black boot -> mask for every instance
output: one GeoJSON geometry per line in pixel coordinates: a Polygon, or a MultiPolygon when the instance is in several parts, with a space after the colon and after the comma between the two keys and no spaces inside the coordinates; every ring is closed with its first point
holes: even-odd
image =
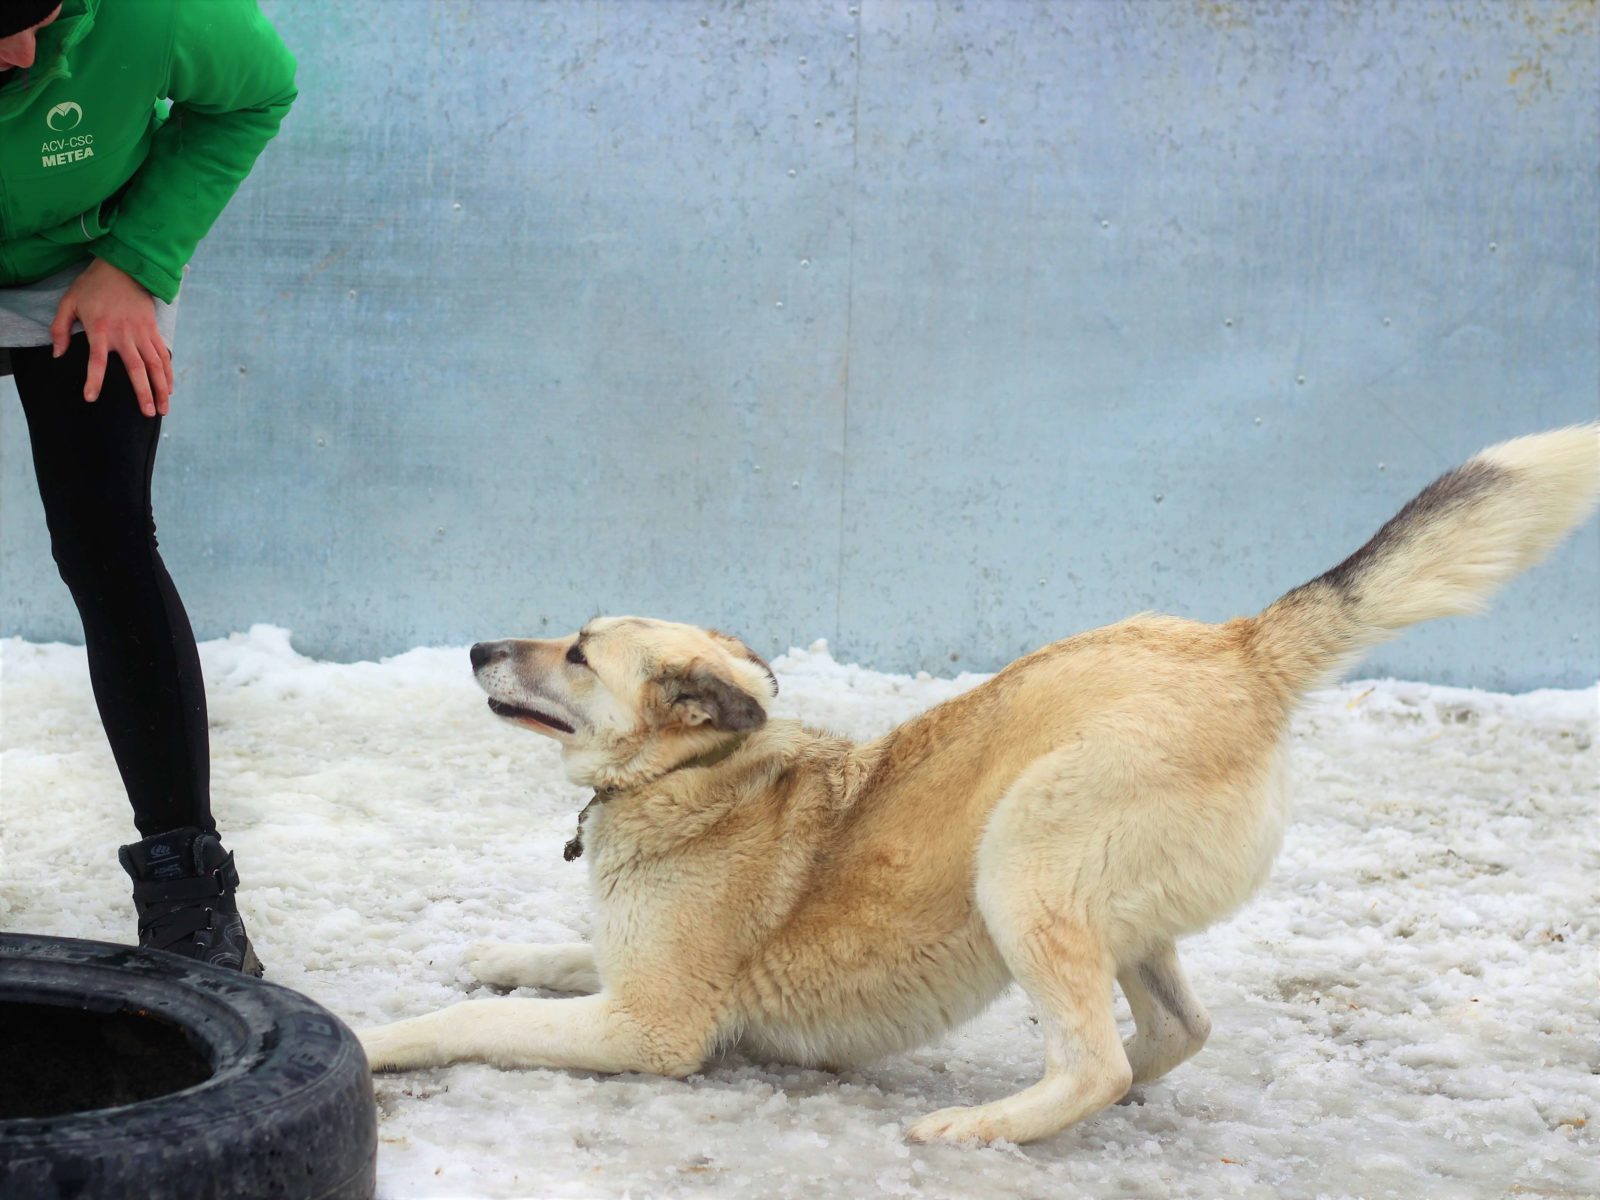
{"type": "Polygon", "coordinates": [[[134,882],[133,896],[138,914],[139,944],[260,976],[263,969],[249,941],[233,895],[239,882],[232,854],[223,850],[218,834],[190,827],[155,835],[119,849],[119,860],[134,882]]]}

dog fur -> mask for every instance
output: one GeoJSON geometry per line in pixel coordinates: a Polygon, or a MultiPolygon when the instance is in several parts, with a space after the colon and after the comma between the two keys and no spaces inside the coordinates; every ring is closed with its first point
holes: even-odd
{"type": "Polygon", "coordinates": [[[472,973],[487,985],[590,993],[576,998],[474,1000],[360,1035],[374,1070],[407,1069],[474,1060],[509,1068],[545,1067],[690,1076],[721,1047],[817,1067],[857,1063],[914,1046],[975,1015],[1013,980],[1029,995],[1045,1037],[1043,1079],[1015,1096],[924,1116],[908,1129],[913,1140],[1032,1141],[1065,1128],[1187,1060],[1206,1042],[1211,1023],[1178,964],[1175,941],[1234,912],[1266,879],[1289,815],[1285,754],[1290,715],[1304,692],[1333,679],[1368,648],[1416,621],[1476,611],[1497,587],[1539,559],[1594,508],[1600,488],[1600,424],[1515,439],[1487,450],[1423,491],[1351,558],[1254,615],[1215,626],[1146,614],[1047,646],[872,742],[860,745],[766,715],[778,686],[765,664],[737,638],[684,625],[629,617],[592,620],[573,638],[487,642],[473,648],[474,672],[500,716],[560,741],[569,778],[597,791],[584,823],[596,917],[593,945],[478,945],[469,956],[472,973]],[[1124,1043],[1113,1018],[1113,983],[1128,997],[1136,1029],[1124,1043]]]}

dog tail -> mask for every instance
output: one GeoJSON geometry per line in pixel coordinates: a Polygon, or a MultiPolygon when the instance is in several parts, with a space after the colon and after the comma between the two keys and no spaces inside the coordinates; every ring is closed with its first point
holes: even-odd
{"type": "Polygon", "coordinates": [[[1292,693],[1298,693],[1335,680],[1365,652],[1410,625],[1434,618],[1479,612],[1499,587],[1540,560],[1593,510],[1600,496],[1600,422],[1513,439],[1489,448],[1428,486],[1349,558],[1321,576],[1287,593],[1251,621],[1251,641],[1292,693]]]}

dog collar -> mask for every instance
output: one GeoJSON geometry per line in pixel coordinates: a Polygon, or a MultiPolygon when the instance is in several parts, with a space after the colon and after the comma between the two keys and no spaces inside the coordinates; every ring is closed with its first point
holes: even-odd
{"type": "Polygon", "coordinates": [[[669,774],[688,769],[707,768],[721,763],[738,751],[748,738],[748,733],[740,733],[721,746],[693,757],[669,769],[647,783],[628,788],[596,788],[590,800],[579,813],[575,835],[564,844],[563,859],[569,862],[581,857],[584,849],[582,837],[584,819],[593,807],[617,796],[649,786],[669,774]]]}

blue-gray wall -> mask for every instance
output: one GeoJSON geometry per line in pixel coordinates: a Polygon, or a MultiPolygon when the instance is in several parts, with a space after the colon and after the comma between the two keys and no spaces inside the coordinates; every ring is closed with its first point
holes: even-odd
{"type": "MultiPolygon", "coordinates": [[[[342,659],[492,635],[568,630],[596,611],[648,613],[736,629],[767,653],[827,636],[838,655],[886,669],[990,669],[1034,644],[1147,607],[1212,619],[1254,609],[1343,557],[1424,482],[1489,442],[1599,413],[1600,20],[1594,3],[903,2],[749,3],[265,0],[301,63],[301,98],[282,134],[196,257],[179,324],[179,383],[156,481],[163,550],[203,637],[266,621],[291,626],[303,651],[342,659]]],[[[1421,629],[1373,656],[1365,671],[1505,688],[1589,683],[1600,673],[1600,530],[1593,521],[1552,562],[1514,587],[1488,618],[1421,629]]],[[[50,564],[15,399],[0,404],[3,632],[76,641],[75,617],[50,564]]]]}

